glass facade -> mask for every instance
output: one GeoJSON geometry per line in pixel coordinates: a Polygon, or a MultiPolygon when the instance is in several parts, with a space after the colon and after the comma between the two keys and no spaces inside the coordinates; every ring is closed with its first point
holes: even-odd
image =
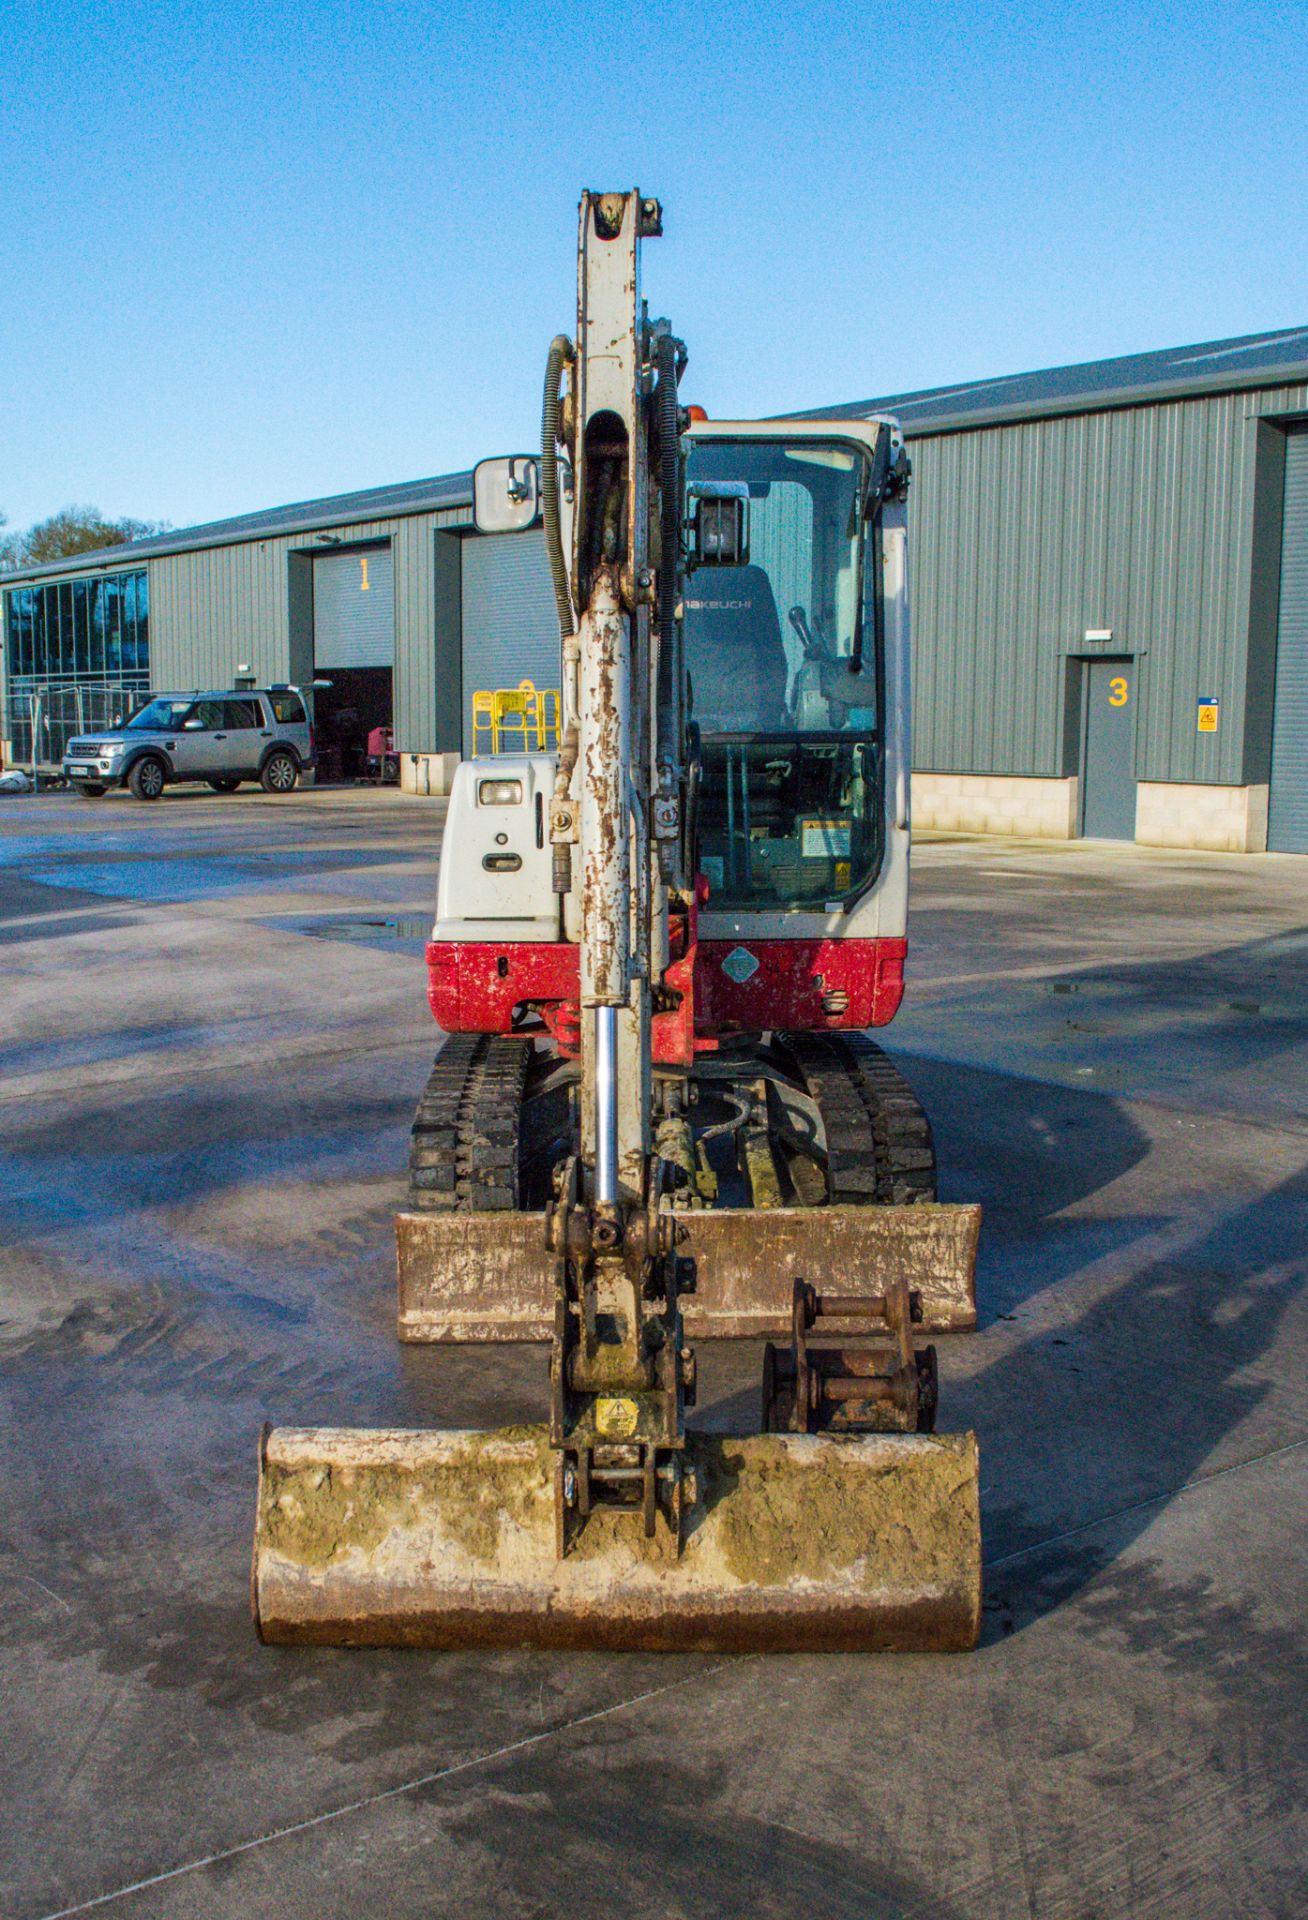
{"type": "Polygon", "coordinates": [[[27,764],[35,757],[40,764],[58,764],[68,739],[76,733],[106,727],[131,710],[149,686],[148,573],[142,569],[11,587],[4,592],[6,680],[6,709],[3,733],[11,741],[15,762],[27,764]]]}

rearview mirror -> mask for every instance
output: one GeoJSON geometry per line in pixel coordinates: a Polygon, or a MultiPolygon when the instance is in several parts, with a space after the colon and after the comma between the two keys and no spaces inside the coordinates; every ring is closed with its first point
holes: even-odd
{"type": "Polygon", "coordinates": [[[692,570],[700,566],[739,567],[749,563],[749,488],[745,482],[695,482],[689,489],[692,507],[689,529],[691,535],[688,568],[692,570]]]}
{"type": "Polygon", "coordinates": [[[187,718],[183,724],[183,730],[202,730],[203,726],[203,722],[198,718],[187,718]]]}
{"type": "Polygon", "coordinates": [[[484,460],[473,471],[474,523],[479,533],[523,532],[535,523],[539,512],[539,469],[535,457],[520,455],[484,460]]]}

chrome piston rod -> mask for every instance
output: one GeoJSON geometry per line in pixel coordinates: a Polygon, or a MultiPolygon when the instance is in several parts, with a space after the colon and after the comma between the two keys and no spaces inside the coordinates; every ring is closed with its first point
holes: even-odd
{"type": "Polygon", "coordinates": [[[617,1008],[605,1004],[595,1009],[595,1105],[596,1109],[595,1200],[598,1206],[616,1205],[618,1198],[618,1095],[617,1068],[617,1008]]]}

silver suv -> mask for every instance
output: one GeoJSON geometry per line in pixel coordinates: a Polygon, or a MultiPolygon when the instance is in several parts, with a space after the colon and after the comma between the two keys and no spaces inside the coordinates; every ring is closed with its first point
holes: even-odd
{"type": "Polygon", "coordinates": [[[123,727],[69,740],[63,760],[63,775],[86,797],[100,797],[111,787],[126,785],[138,800],[156,800],[168,783],[204,780],[215,792],[231,793],[245,780],[258,780],[268,793],[289,794],[316,760],[313,730],[302,691],[288,685],[263,689],[156,695],[123,727]]]}

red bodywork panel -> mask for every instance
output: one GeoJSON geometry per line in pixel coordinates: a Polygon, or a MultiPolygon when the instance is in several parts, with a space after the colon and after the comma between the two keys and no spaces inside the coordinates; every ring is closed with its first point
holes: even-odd
{"type": "MultiPolygon", "coordinates": [[[[667,969],[666,984],[680,993],[680,1005],[653,1016],[654,1058],[661,1063],[689,1064],[695,1051],[711,1050],[721,1035],[777,1028],[804,1031],[860,1030],[889,1023],[903,999],[905,938],[847,939],[696,941],[667,969]],[[740,956],[729,973],[723,966],[730,956],[740,956]]],[[[445,1031],[512,1032],[514,1009],[526,1004],[540,1012],[565,1054],[576,1052],[579,1024],[579,948],[563,942],[432,942],[427,945],[429,1000],[435,1019],[445,1031]]]]}

